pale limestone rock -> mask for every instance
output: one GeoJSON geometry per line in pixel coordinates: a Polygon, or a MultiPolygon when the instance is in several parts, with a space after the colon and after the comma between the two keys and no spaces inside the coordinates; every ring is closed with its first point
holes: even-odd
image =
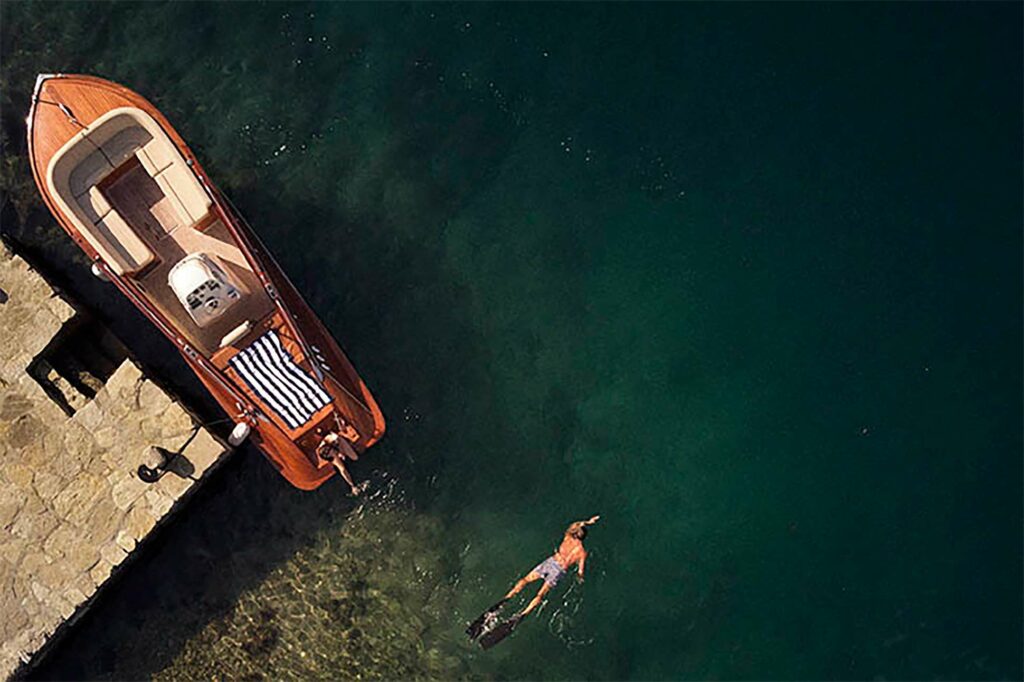
{"type": "Polygon", "coordinates": [[[65,414],[45,416],[40,409],[37,413],[43,416],[44,422],[50,426],[41,434],[41,439],[43,450],[46,455],[48,463],[53,462],[56,458],[64,449],[63,433],[57,429],[66,421],[65,414]]]}
{"type": "Polygon", "coordinates": [[[199,479],[224,453],[226,448],[220,443],[206,430],[200,430],[187,448],[184,453],[194,467],[193,477],[199,479]]]}
{"type": "Polygon", "coordinates": [[[123,460],[123,452],[134,453],[150,443],[145,443],[141,433],[140,418],[136,410],[133,413],[118,423],[118,430],[117,447],[103,453],[104,459],[110,462],[111,466],[117,468],[119,460],[123,460]]]}
{"type": "MultiPolygon", "coordinates": [[[[28,662],[30,653],[36,651],[42,643],[41,633],[28,633],[18,641],[24,643],[19,647],[22,651],[21,657],[24,662],[28,662]]],[[[53,617],[56,618],[60,616],[54,612],[53,617]]],[[[48,614],[51,609],[47,609],[48,614]]]]}
{"type": "Polygon", "coordinates": [[[3,365],[2,371],[0,374],[8,383],[12,383],[17,379],[23,375],[31,362],[33,355],[23,351],[19,351],[9,358],[3,365]]]}
{"type": "Polygon", "coordinates": [[[97,408],[103,413],[105,417],[110,417],[110,408],[119,401],[116,396],[112,397],[107,390],[105,386],[101,386],[91,401],[96,404],[97,408]]]}
{"type": "Polygon", "coordinates": [[[50,590],[41,583],[35,580],[31,582],[31,591],[37,602],[44,603],[46,602],[49,596],[50,590]]]}
{"type": "Polygon", "coordinates": [[[80,573],[88,571],[99,560],[99,553],[97,545],[85,538],[76,538],[69,546],[65,548],[65,562],[72,567],[75,573],[80,573]]]}
{"type": "Polygon", "coordinates": [[[33,471],[30,467],[18,462],[8,462],[2,470],[3,476],[15,487],[26,492],[33,486],[33,471]]]}
{"type": "Polygon", "coordinates": [[[12,586],[16,597],[24,603],[32,601],[30,588],[31,576],[22,571],[16,576],[12,586]]]}
{"type": "Polygon", "coordinates": [[[72,586],[64,590],[63,595],[65,599],[76,607],[86,601],[88,597],[76,586],[72,586]]]}
{"type": "Polygon", "coordinates": [[[23,514],[40,514],[47,510],[47,507],[43,500],[32,490],[22,492],[23,508],[23,514]]]}
{"type": "Polygon", "coordinates": [[[143,482],[136,475],[122,476],[115,477],[116,483],[113,483],[112,492],[112,498],[115,505],[122,510],[128,510],[147,490],[150,484],[143,482]]]}
{"type": "Polygon", "coordinates": [[[4,641],[8,641],[20,632],[30,624],[29,616],[25,609],[19,604],[15,603],[12,599],[4,595],[0,597],[0,613],[4,614],[0,621],[0,637],[4,641]]]}
{"type": "Polygon", "coordinates": [[[79,531],[73,528],[68,524],[64,524],[55,529],[43,544],[43,551],[48,555],[52,557],[63,557],[66,550],[78,536],[79,531]]]}
{"type": "Polygon", "coordinates": [[[124,362],[115,370],[106,383],[104,390],[112,395],[122,399],[123,402],[129,402],[128,399],[134,400],[136,385],[142,381],[142,374],[136,365],[129,360],[124,362]]]}
{"type": "Polygon", "coordinates": [[[117,440],[118,432],[118,428],[112,425],[97,428],[93,433],[94,441],[98,447],[105,450],[112,448],[117,440]]]}
{"type": "MultiPolygon", "coordinates": [[[[78,476],[89,475],[103,480],[103,484],[108,490],[108,495],[110,486],[109,479],[112,471],[116,470],[120,471],[120,467],[125,463],[122,461],[112,464],[108,462],[103,456],[95,458],[84,466],[83,470],[78,476]]],[[[106,451],[98,451],[103,453],[106,451]]]]}
{"type": "Polygon", "coordinates": [[[81,450],[81,444],[91,442],[93,439],[90,431],[75,420],[71,419],[66,421],[63,425],[61,431],[63,435],[65,449],[71,450],[77,453],[81,450]]]}
{"type": "Polygon", "coordinates": [[[14,449],[18,454],[20,461],[34,471],[41,470],[52,466],[53,460],[49,459],[46,453],[41,440],[39,440],[14,449]]]}
{"type": "Polygon", "coordinates": [[[152,381],[147,380],[142,383],[138,393],[137,405],[146,415],[157,415],[163,412],[170,404],[170,398],[152,381]]]}
{"type": "MultiPolygon", "coordinates": [[[[59,519],[47,510],[31,511],[27,505],[22,510],[11,526],[11,532],[15,535],[29,541],[35,541],[47,537],[59,524],[59,519]]],[[[33,492],[31,500],[38,499],[33,492]]]]}
{"type": "Polygon", "coordinates": [[[20,651],[24,651],[29,647],[29,643],[32,637],[31,632],[26,630],[21,632],[11,641],[12,645],[20,651]]]}
{"type": "Polygon", "coordinates": [[[58,295],[54,294],[46,299],[46,306],[53,315],[62,323],[70,319],[75,316],[76,312],[74,307],[58,295]]]}
{"type": "Polygon", "coordinates": [[[98,453],[98,449],[92,436],[86,429],[74,420],[65,421],[63,436],[64,446],[54,462],[54,468],[62,473],[65,477],[70,478],[74,476],[93,461],[98,453]]]}
{"type": "Polygon", "coordinates": [[[23,348],[21,328],[25,327],[31,323],[32,311],[28,306],[16,304],[12,306],[10,300],[5,305],[6,310],[3,316],[3,327],[7,332],[5,335],[5,348],[15,349],[21,353],[23,348]]]}
{"type": "Polygon", "coordinates": [[[64,620],[71,618],[75,611],[76,605],[72,603],[65,597],[63,593],[51,592],[48,599],[47,603],[56,609],[64,620]]]}
{"type": "Polygon", "coordinates": [[[20,346],[27,353],[34,356],[43,350],[60,329],[62,323],[48,310],[41,308],[36,310],[28,324],[24,325],[20,346]]]}
{"type": "Polygon", "coordinates": [[[152,489],[146,492],[145,497],[154,516],[161,518],[170,510],[174,503],[173,499],[169,498],[152,489]]]}
{"type": "Polygon", "coordinates": [[[15,390],[20,392],[36,402],[33,413],[40,417],[51,431],[59,428],[67,419],[66,413],[54,402],[47,395],[40,384],[27,374],[18,378],[15,390]]]}
{"type": "Polygon", "coordinates": [[[0,557],[4,558],[13,565],[18,565],[29,546],[29,542],[22,538],[6,532],[0,532],[0,557]]]}
{"type": "Polygon", "coordinates": [[[123,525],[125,511],[116,506],[113,499],[109,497],[104,497],[98,502],[91,515],[88,524],[85,528],[85,537],[92,543],[97,546],[112,538],[123,525]]]}
{"type": "Polygon", "coordinates": [[[120,564],[126,556],[126,552],[122,548],[112,541],[103,546],[100,550],[101,558],[113,566],[116,566],[120,564]]]}
{"type": "Polygon", "coordinates": [[[129,417],[132,412],[136,409],[133,398],[127,397],[123,397],[115,393],[108,391],[106,388],[98,393],[94,399],[100,406],[102,411],[111,421],[120,422],[129,417]]]}
{"type": "Polygon", "coordinates": [[[76,423],[83,427],[92,434],[101,424],[104,416],[100,409],[94,402],[90,402],[74,414],[73,419],[76,423]]]}
{"type": "MultiPolygon", "coordinates": [[[[6,557],[0,557],[0,598],[6,596],[14,597],[13,585],[17,571],[17,563],[9,561],[6,557]]],[[[4,612],[0,609],[0,615],[4,612]]]]}
{"type": "Polygon", "coordinates": [[[12,486],[0,486],[0,528],[6,527],[14,521],[18,514],[25,504],[24,494],[19,489],[12,486]]]}
{"type": "Polygon", "coordinates": [[[161,422],[161,438],[173,451],[181,446],[194,430],[194,422],[192,417],[177,403],[171,405],[163,415],[161,422]]]}
{"type": "Polygon", "coordinates": [[[60,517],[68,520],[77,525],[82,526],[96,504],[107,492],[106,482],[94,474],[83,471],[71,481],[67,487],[54,499],[53,504],[54,510],[60,517]]]}
{"type": "Polygon", "coordinates": [[[35,580],[46,586],[50,590],[60,590],[67,584],[76,573],[68,563],[63,561],[56,561],[41,566],[34,576],[35,580]]]}
{"type": "Polygon", "coordinates": [[[130,553],[135,548],[136,540],[124,530],[123,530],[118,532],[116,540],[117,545],[127,553],[130,553]]]}
{"type": "Polygon", "coordinates": [[[66,479],[51,471],[44,469],[40,469],[34,474],[33,488],[42,500],[54,500],[59,493],[67,484],[66,479]]]}
{"type": "Polygon", "coordinates": [[[104,583],[111,574],[113,567],[110,561],[102,557],[98,563],[89,571],[89,577],[96,587],[98,587],[104,583]]]}
{"type": "MultiPolygon", "coordinates": [[[[90,571],[81,573],[74,577],[70,582],[70,586],[77,589],[87,598],[91,597],[96,591],[96,585],[90,576],[91,568],[90,571]]],[[[97,565],[102,561],[97,561],[97,565]]]]}
{"type": "Polygon", "coordinates": [[[140,420],[140,429],[144,442],[151,444],[158,444],[162,442],[163,422],[163,418],[161,414],[147,416],[140,420]]]}
{"type": "Polygon", "coordinates": [[[12,299],[33,302],[39,299],[42,294],[40,285],[41,279],[26,261],[12,253],[11,258],[7,263],[7,274],[9,278],[7,288],[12,299]]]}
{"type": "Polygon", "coordinates": [[[179,498],[190,488],[194,481],[190,478],[180,476],[172,472],[166,472],[154,486],[163,494],[175,500],[179,498]]]}
{"type": "Polygon", "coordinates": [[[152,513],[149,507],[144,504],[136,504],[129,510],[126,521],[127,525],[126,529],[128,533],[138,540],[140,540],[150,532],[155,525],[157,520],[152,513]]]}

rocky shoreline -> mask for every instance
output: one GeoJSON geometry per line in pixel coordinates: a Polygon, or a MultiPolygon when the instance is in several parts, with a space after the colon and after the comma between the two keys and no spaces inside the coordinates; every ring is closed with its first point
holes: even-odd
{"type": "Polygon", "coordinates": [[[207,473],[225,460],[228,449],[128,357],[127,350],[82,307],[55,291],[42,276],[5,246],[0,251],[0,614],[0,676],[7,678],[29,663],[88,608],[97,593],[156,528],[173,513],[207,473]],[[177,456],[155,483],[141,481],[137,469],[151,460],[154,446],[177,456]]]}

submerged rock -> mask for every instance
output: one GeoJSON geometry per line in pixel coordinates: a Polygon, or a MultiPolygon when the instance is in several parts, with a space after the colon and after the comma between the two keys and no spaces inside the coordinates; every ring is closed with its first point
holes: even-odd
{"type": "Polygon", "coordinates": [[[461,678],[467,674],[452,645],[429,633],[447,630],[422,608],[428,601],[436,607],[452,600],[452,588],[440,570],[441,526],[409,510],[383,509],[339,519],[338,526],[317,534],[286,563],[269,572],[263,581],[241,595],[233,609],[209,622],[155,678],[168,680],[181,678],[234,679],[359,679],[461,678]]]}

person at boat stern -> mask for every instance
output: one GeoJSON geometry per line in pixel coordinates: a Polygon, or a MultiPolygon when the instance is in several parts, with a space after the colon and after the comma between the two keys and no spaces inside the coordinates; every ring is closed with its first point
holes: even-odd
{"type": "Polygon", "coordinates": [[[540,580],[544,582],[537,594],[519,615],[525,616],[537,607],[545,596],[565,575],[575,564],[579,580],[583,581],[587,553],[582,543],[587,533],[587,527],[597,522],[600,517],[596,515],[587,520],[575,522],[569,525],[558,548],[553,555],[547,558],[516,583],[504,597],[504,601],[519,593],[528,583],[540,580]]]}
{"type": "MultiPolygon", "coordinates": [[[[358,455],[349,440],[347,432],[344,439],[335,432],[330,432],[321,440],[316,449],[317,456],[325,462],[332,464],[350,487],[352,495],[357,496],[365,489],[366,484],[356,485],[344,462],[345,458],[354,461],[358,460],[358,455]]],[[[351,432],[355,433],[351,426],[345,424],[351,432]]]]}

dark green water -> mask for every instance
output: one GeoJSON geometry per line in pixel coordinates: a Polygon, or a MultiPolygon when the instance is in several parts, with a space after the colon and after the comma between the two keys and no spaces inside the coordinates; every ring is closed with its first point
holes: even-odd
{"type": "MultiPolygon", "coordinates": [[[[5,4],[1,12],[6,163],[16,164],[18,127],[36,71],[94,72],[137,89],[162,109],[241,208],[353,358],[389,416],[389,435],[355,473],[374,482],[373,498],[355,508],[337,484],[310,495],[291,491],[254,452],[242,452],[35,673],[42,677],[428,677],[648,679],[1019,679],[1022,675],[1021,5],[1017,4],[643,5],[5,4]],[[587,582],[560,594],[502,646],[484,655],[463,641],[463,625],[551,550],[566,522],[599,512],[587,582]]],[[[23,238],[43,241],[30,219],[23,238]]]]}

